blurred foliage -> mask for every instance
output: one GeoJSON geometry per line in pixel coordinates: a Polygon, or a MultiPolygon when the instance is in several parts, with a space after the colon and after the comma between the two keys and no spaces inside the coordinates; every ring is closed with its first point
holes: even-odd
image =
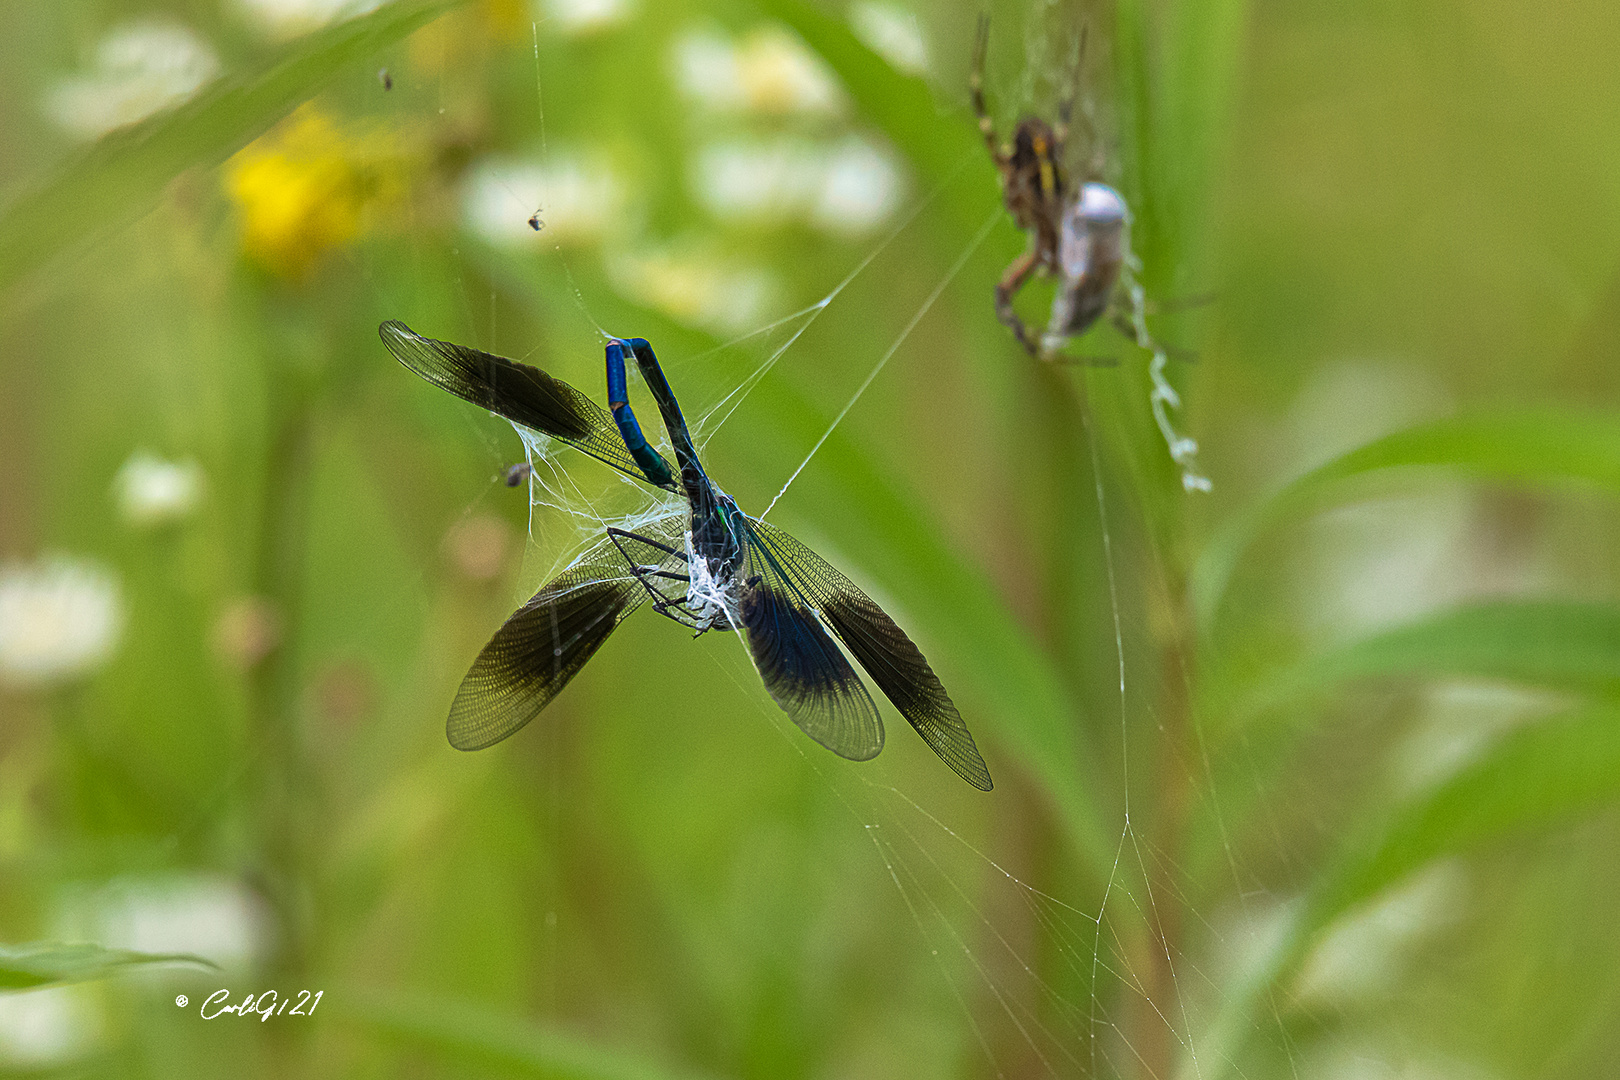
{"type": "Polygon", "coordinates": [[[111,568],[118,588],[76,603],[69,585],[0,586],[0,611],[46,647],[88,609],[117,650],[0,676],[0,927],[0,973],[0,1071],[120,1076],[1605,1076],[1620,1049],[1620,933],[1610,916],[1620,855],[1620,579],[1615,536],[1620,326],[1619,13],[1591,1],[1546,10],[1448,0],[1360,7],[1140,0],[992,6],[987,91],[1001,130],[1081,87],[1076,137],[1128,200],[1156,333],[1197,353],[1171,369],[1214,492],[1184,494],[1150,410],[1146,358],[1105,325],[1075,347],[1117,366],[1039,366],[1019,351],[991,312],[992,284],[1021,249],[966,103],[974,4],[393,2],[346,22],[266,29],[271,2],[78,0],[0,7],[0,458],[0,561],[28,566],[62,552],[111,568]],[[891,712],[887,752],[858,766],[820,752],[786,723],[727,634],[689,641],[649,613],[628,622],[539,722],[496,749],[459,755],[442,736],[448,700],[483,640],[586,535],[569,509],[632,514],[635,498],[586,458],[562,453],[536,475],[579,486],[562,509],[501,483],[523,448],[507,427],[401,371],[375,337],[382,319],[536,363],[598,397],[603,329],[650,338],[703,432],[710,471],[751,513],[763,510],[870,374],[877,376],[772,511],[882,601],[925,650],[978,738],[998,785],[986,796],[952,778],[891,712]],[[217,54],[220,77],[174,107],[83,145],[51,120],[52,89],[107,60],[109,34],[155,24],[186,27],[217,54]],[[313,1015],[202,1021],[195,1006],[216,991],[323,994],[313,1015]],[[898,200],[863,216],[832,161],[897,182],[898,200]],[[871,25],[908,28],[926,44],[927,74],[874,50],[871,25]],[[770,196],[750,211],[722,180],[741,160],[770,196]],[[196,953],[222,971],[146,963],[196,953]]]}
{"type": "Polygon", "coordinates": [[[120,969],[151,964],[192,963],[212,967],[208,961],[193,956],[149,954],[123,950],[104,949],[92,944],[44,944],[29,946],[0,948],[0,989],[17,990],[87,979],[100,978],[120,969]]]}

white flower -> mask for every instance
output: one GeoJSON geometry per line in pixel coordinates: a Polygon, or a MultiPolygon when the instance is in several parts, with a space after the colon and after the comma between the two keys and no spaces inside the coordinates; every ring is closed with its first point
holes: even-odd
{"type": "Polygon", "coordinates": [[[852,27],[857,37],[898,71],[914,75],[926,75],[929,65],[928,49],[916,16],[907,10],[890,4],[865,0],[852,6],[849,16],[852,27]]]}
{"type": "Polygon", "coordinates": [[[520,248],[593,242],[624,221],[625,185],[604,159],[553,151],[544,164],[487,158],[471,169],[463,189],[463,219],[465,226],[491,244],[520,248]],[[528,222],[537,210],[543,229],[537,232],[528,222]]]}
{"type": "Polygon", "coordinates": [[[851,137],[833,145],[792,138],[769,140],[732,140],[706,145],[693,159],[691,185],[696,199],[718,219],[774,223],[799,218],[824,231],[849,235],[863,233],[882,223],[899,204],[903,186],[900,170],[889,153],[859,138],[851,137]]]}
{"type": "Polygon", "coordinates": [[[19,992],[0,992],[0,1062],[22,1069],[47,1069],[82,1055],[98,1040],[101,1032],[100,1018],[84,987],[70,985],[45,987],[19,992]]]}
{"type": "Polygon", "coordinates": [[[663,250],[617,256],[608,262],[608,271],[620,292],[637,302],[658,309],[684,324],[724,334],[737,333],[756,326],[778,292],[774,281],[766,271],[755,267],[736,265],[733,259],[700,251],[672,248],[663,250]]]}
{"type": "Polygon", "coordinates": [[[749,111],[773,114],[797,113],[831,115],[843,110],[843,90],[824,61],[787,30],[770,24],[752,31],[737,46],[720,33],[710,30],[692,30],[676,38],[672,58],[675,80],[684,92],[709,108],[719,111],[749,111]]]}
{"type": "Polygon", "coordinates": [[[151,953],[190,953],[207,959],[226,969],[242,969],[263,952],[268,924],[261,899],[239,881],[224,875],[194,873],[122,878],[70,897],[56,928],[63,939],[93,940],[107,947],[151,953]]]}
{"type": "Polygon", "coordinates": [[[604,30],[625,20],[633,13],[634,4],[629,0],[544,0],[535,6],[541,7],[540,17],[545,25],[555,28],[566,36],[584,35],[604,30]]]}
{"type": "Polygon", "coordinates": [[[380,6],[381,0],[236,0],[237,6],[268,35],[277,39],[286,39],[303,34],[333,22],[366,14],[380,6]]]}
{"type": "Polygon", "coordinates": [[[852,137],[843,142],[824,163],[824,176],[809,220],[824,231],[856,235],[868,231],[882,223],[899,205],[903,187],[901,173],[892,156],[880,148],[858,138],[852,137]]]}
{"type": "Polygon", "coordinates": [[[202,494],[204,477],[200,466],[193,460],[169,462],[142,450],[135,452],[120,469],[114,484],[121,512],[128,522],[137,526],[150,526],[184,517],[195,508],[202,494]]]}
{"type": "Polygon", "coordinates": [[[689,96],[715,109],[734,109],[740,107],[742,95],[735,51],[728,38],[712,30],[690,30],[676,39],[671,54],[672,74],[678,86],[689,96]]]}
{"type": "Polygon", "coordinates": [[[184,101],[216,76],[221,68],[213,50],[195,32],[179,24],[162,21],[131,22],[110,32],[99,44],[91,71],[59,80],[46,96],[45,111],[58,125],[75,136],[92,139],[184,101]]]}
{"type": "Polygon", "coordinates": [[[0,567],[0,680],[19,685],[36,685],[73,677],[96,667],[113,653],[123,628],[124,614],[117,583],[111,572],[90,561],[59,556],[33,564],[14,563],[0,567]]]}
{"type": "Polygon", "coordinates": [[[696,198],[716,219],[769,222],[802,216],[815,199],[822,184],[824,152],[817,145],[803,139],[785,138],[767,141],[738,139],[712,143],[700,149],[692,161],[691,185],[696,198]]]}

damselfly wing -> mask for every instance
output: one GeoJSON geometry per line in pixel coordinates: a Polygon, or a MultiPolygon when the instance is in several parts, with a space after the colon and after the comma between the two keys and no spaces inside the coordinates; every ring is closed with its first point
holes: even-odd
{"type": "Polygon", "coordinates": [[[423,337],[392,320],[379,328],[383,342],[399,361],[429,382],[516,423],[571,444],[635,479],[685,495],[688,511],[634,531],[611,528],[588,553],[546,584],[496,632],[467,673],[452,705],[446,731],[453,746],[469,750],[487,747],[511,735],[541,712],[629,614],[643,603],[697,632],[741,630],[769,695],[807,735],[843,758],[867,761],[885,745],[881,717],[846,650],[944,763],[971,785],[990,791],[991,777],[961,716],[921,652],[893,620],[850,580],[784,531],[746,515],[706,476],[672,391],[649,344],[643,339],[611,340],[606,350],[609,411],[572,387],[534,367],[467,347],[423,337]],[[660,411],[674,451],[675,467],[647,443],[627,399],[624,358],[632,354],[660,411]]]}

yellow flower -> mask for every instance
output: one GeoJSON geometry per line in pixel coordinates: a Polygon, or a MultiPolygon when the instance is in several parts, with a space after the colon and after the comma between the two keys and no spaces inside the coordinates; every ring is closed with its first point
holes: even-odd
{"type": "Polygon", "coordinates": [[[302,277],[322,252],[349,242],[360,232],[365,204],[378,195],[380,175],[376,147],[345,138],[325,116],[307,105],[282,125],[240,151],[226,166],[226,187],[241,216],[244,253],[285,279],[302,277]]]}

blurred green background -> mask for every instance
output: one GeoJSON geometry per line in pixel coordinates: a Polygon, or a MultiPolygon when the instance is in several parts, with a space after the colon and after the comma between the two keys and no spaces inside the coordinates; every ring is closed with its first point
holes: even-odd
{"type": "MultiPolygon", "coordinates": [[[[994,319],[992,285],[1021,249],[967,104],[976,5],[817,2],[78,0],[0,10],[0,1071],[27,1075],[262,1076],[1456,1078],[1609,1076],[1620,1049],[1620,637],[1614,505],[1620,490],[1620,11],[1605,3],[1244,4],[1240,1],[994,4],[986,89],[1001,131],[1081,88],[1068,162],[1125,194],[1155,336],[1197,354],[1167,366],[1182,405],[1164,410],[1214,490],[1189,494],[1150,407],[1149,355],[1105,325],[1069,350],[1116,364],[1038,365],[994,319]],[[565,450],[540,461],[532,501],[501,476],[525,451],[509,427],[403,371],[375,336],[382,319],[541,365],[600,400],[602,332],[651,338],[690,416],[703,416],[709,471],[749,511],[760,513],[871,374],[876,376],[771,513],[875,595],[922,646],[975,733],[998,785],[985,795],[955,779],[889,709],[887,752],[858,766],[811,745],[770,702],[732,635],[688,636],[647,612],[629,621],[537,723],[490,751],[456,753],[442,731],[453,690],[486,637],[607,518],[647,505],[592,460],[565,450]],[[270,1011],[320,991],[314,1014],[201,1018],[221,987],[270,1011]],[[143,962],[178,952],[218,965],[143,962]]],[[[1051,286],[1034,284],[1019,305],[1037,323],[1051,286]]]]}

